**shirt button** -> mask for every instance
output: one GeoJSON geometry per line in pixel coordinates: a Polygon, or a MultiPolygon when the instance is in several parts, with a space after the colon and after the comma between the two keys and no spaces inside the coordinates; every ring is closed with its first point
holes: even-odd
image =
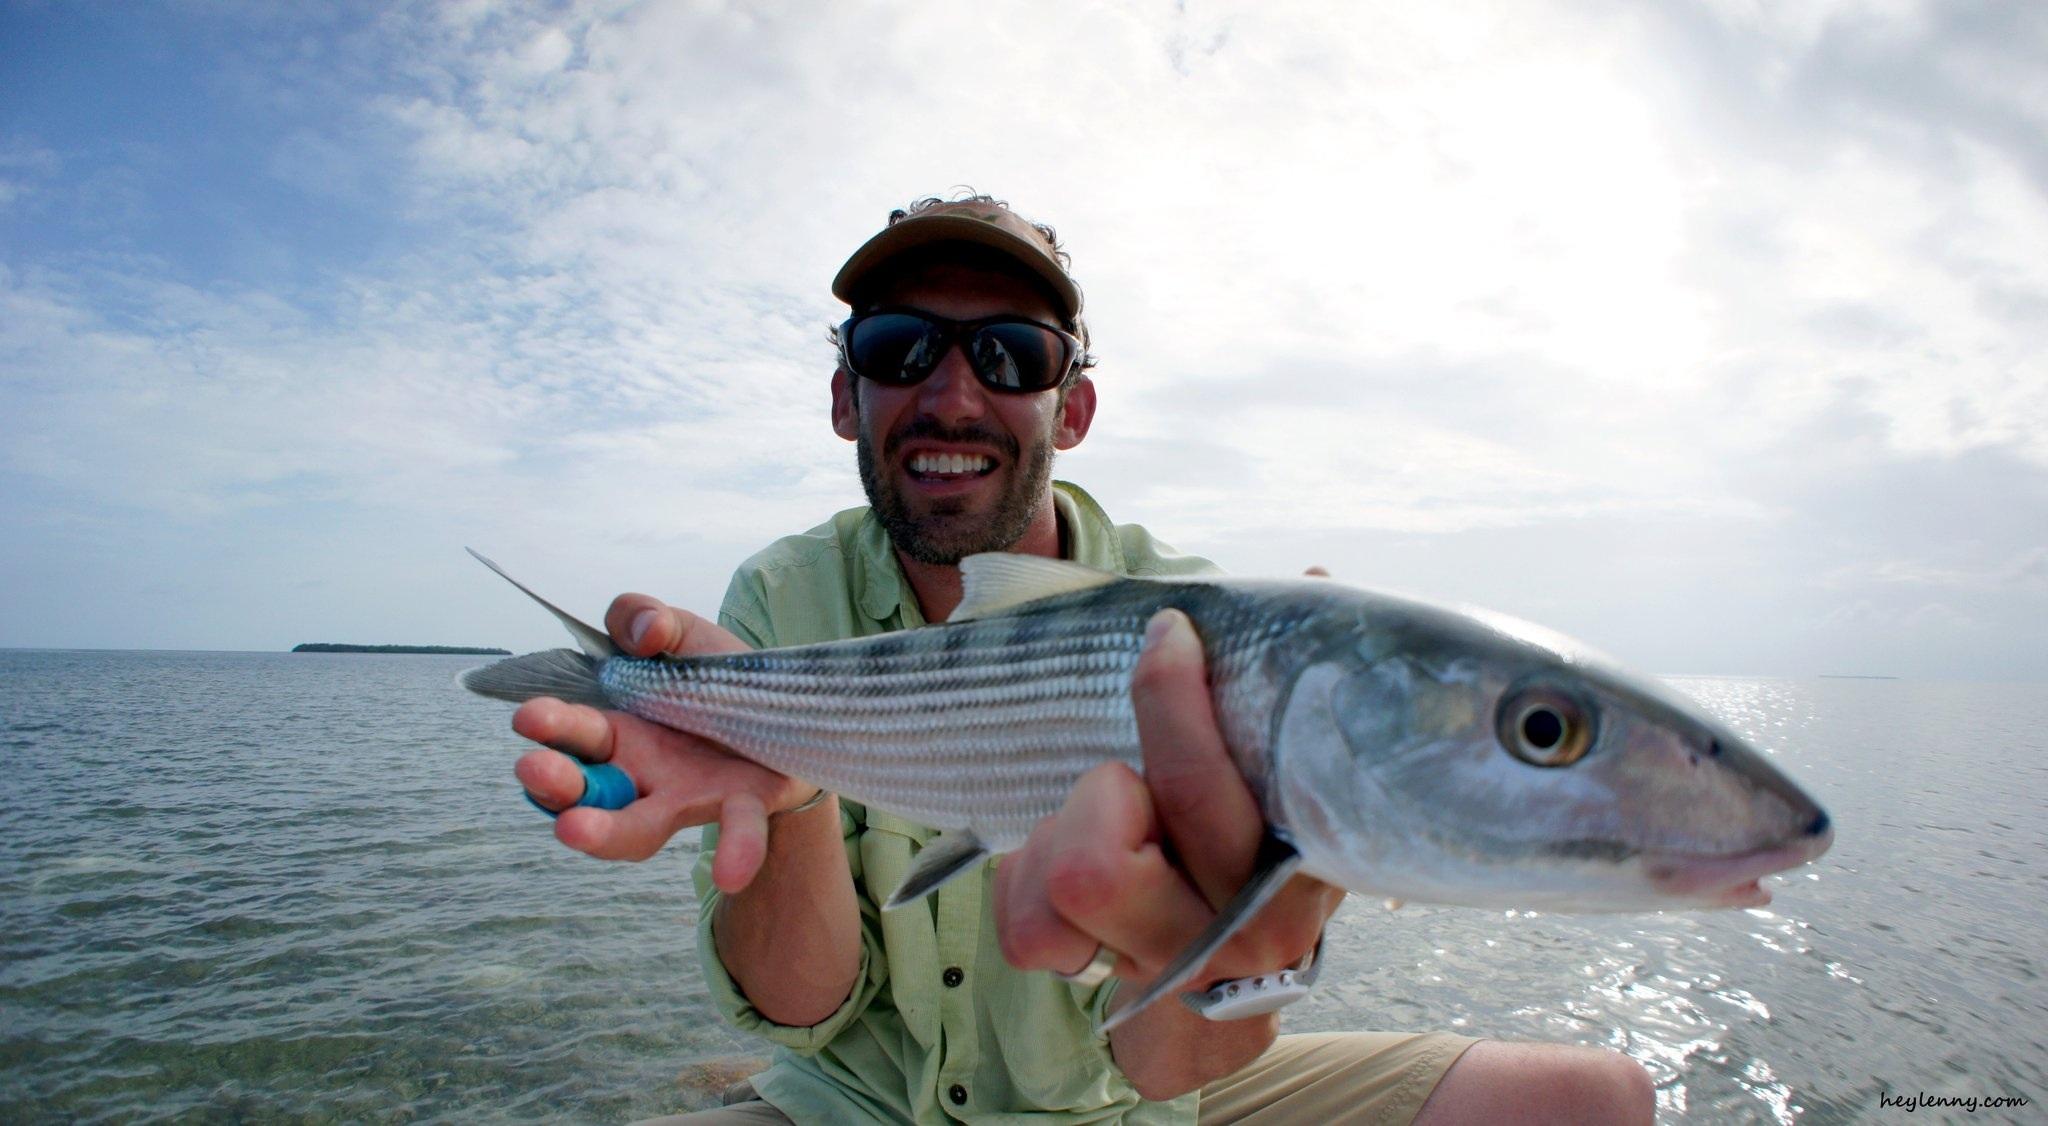
{"type": "Polygon", "coordinates": [[[964,980],[964,972],[958,967],[949,967],[944,970],[942,977],[943,984],[949,988],[959,987],[964,980]]]}
{"type": "Polygon", "coordinates": [[[949,1088],[948,1095],[953,1104],[957,1106],[964,1106],[968,1099],[968,1093],[965,1087],[955,1083],[949,1088]]]}

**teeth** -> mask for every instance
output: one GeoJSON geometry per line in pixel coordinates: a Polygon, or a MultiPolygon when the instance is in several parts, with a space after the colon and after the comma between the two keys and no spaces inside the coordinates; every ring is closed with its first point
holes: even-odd
{"type": "Polygon", "coordinates": [[[911,469],[919,474],[954,475],[986,472],[992,463],[986,455],[973,455],[922,453],[911,458],[911,469]]]}

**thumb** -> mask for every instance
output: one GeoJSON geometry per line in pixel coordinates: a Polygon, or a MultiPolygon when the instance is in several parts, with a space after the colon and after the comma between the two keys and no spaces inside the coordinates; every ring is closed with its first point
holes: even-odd
{"type": "Polygon", "coordinates": [[[744,890],[754,879],[766,858],[768,830],[766,809],[760,798],[748,791],[728,796],[721,805],[718,837],[712,863],[712,881],[724,893],[733,894],[744,890]]]}

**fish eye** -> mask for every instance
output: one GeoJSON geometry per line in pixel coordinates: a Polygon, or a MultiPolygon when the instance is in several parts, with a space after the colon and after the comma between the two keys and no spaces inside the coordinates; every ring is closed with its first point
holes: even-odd
{"type": "Polygon", "coordinates": [[[1593,739],[1593,725],[1587,709],[1566,693],[1548,687],[1528,687],[1503,696],[1497,719],[1497,736],[1503,747],[1518,759],[1539,767],[1562,767],[1577,762],[1590,749],[1593,739]]]}

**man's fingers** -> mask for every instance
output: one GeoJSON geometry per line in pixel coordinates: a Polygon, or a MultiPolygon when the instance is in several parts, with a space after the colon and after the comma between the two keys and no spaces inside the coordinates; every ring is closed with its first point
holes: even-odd
{"type": "MultiPolygon", "coordinates": [[[[636,758],[638,772],[630,769],[638,796],[622,810],[576,806],[585,784],[572,758],[541,750],[523,758],[515,770],[528,791],[549,808],[561,810],[555,824],[556,837],[571,848],[602,859],[639,861],[655,855],[679,830],[719,820],[722,830],[713,866],[714,881],[728,893],[745,888],[766,858],[768,801],[787,801],[785,790],[803,785],[739,760],[699,762],[689,773],[693,784],[683,785],[663,772],[660,759],[636,758]]],[[[637,722],[622,716],[620,722],[637,722]]]]}
{"type": "Polygon", "coordinates": [[[569,704],[557,699],[543,697],[527,701],[515,711],[512,722],[514,731],[525,738],[590,763],[610,762],[615,748],[615,728],[604,713],[587,706],[569,704]]]}
{"type": "Polygon", "coordinates": [[[675,620],[673,608],[650,596],[628,592],[614,599],[605,615],[605,626],[613,641],[630,655],[645,657],[667,652],[669,646],[679,641],[686,631],[681,623],[675,620]]]}
{"type": "Polygon", "coordinates": [[[637,802],[623,810],[612,811],[580,806],[562,811],[555,823],[555,836],[564,845],[598,859],[636,861],[645,860],[657,852],[663,842],[662,837],[645,831],[646,811],[634,809],[647,803],[637,802]]]}
{"type": "MultiPolygon", "coordinates": [[[[672,797],[648,793],[642,782],[638,799],[623,809],[612,811],[579,806],[565,811],[556,820],[556,835],[564,844],[598,858],[612,860],[645,860],[658,852],[679,829],[709,818],[693,820],[672,797]]],[[[766,850],[758,849],[740,885],[751,879],[766,850]]],[[[724,838],[721,838],[718,861],[726,864],[724,838]]],[[[745,796],[757,812],[761,807],[758,797],[745,796]]],[[[748,830],[743,825],[738,833],[744,842],[748,830]]],[[[734,798],[728,798],[726,807],[729,811],[734,798]]],[[[765,827],[756,834],[765,838],[765,827]]]]}
{"type": "Polygon", "coordinates": [[[659,654],[682,655],[700,655],[746,650],[746,644],[714,622],[646,595],[629,593],[614,599],[605,616],[605,627],[615,643],[630,655],[646,657],[659,654]]]}
{"type": "Polygon", "coordinates": [[[1090,958],[1098,941],[1127,957],[1118,967],[1125,976],[1153,973],[1177,952],[1185,936],[1200,928],[1210,915],[1198,894],[1166,859],[1156,839],[1156,823],[1147,784],[1122,764],[1111,764],[1084,775],[1060,813],[1045,861],[1044,885],[1047,902],[1066,923],[1095,941],[1067,944],[1054,968],[1071,973],[1090,958]]]}
{"type": "MultiPolygon", "coordinates": [[[[1082,777],[1060,811],[1038,823],[1023,848],[1000,859],[996,871],[995,920],[1005,960],[1018,968],[1073,973],[1089,964],[1102,940],[1066,917],[1057,904],[1051,872],[1061,870],[1062,897],[1087,907],[1091,917],[1100,903],[1119,900],[1117,889],[1101,885],[1120,878],[1121,856],[1148,843],[1150,814],[1141,779],[1121,763],[1101,765],[1082,777]]],[[[1123,963],[1117,969],[1122,976],[1133,972],[1133,964],[1123,963]]]]}
{"type": "Polygon", "coordinates": [[[1263,815],[1226,748],[1216,723],[1199,639],[1185,615],[1171,610],[1156,615],[1148,630],[1148,643],[1133,676],[1132,695],[1143,752],[1146,782],[1163,829],[1185,869],[1212,907],[1221,907],[1247,880],[1263,828],[1263,815]]]}
{"type": "MultiPolygon", "coordinates": [[[[1172,867],[1157,844],[1147,844],[1134,851],[1092,856],[1077,865],[1073,856],[1052,865],[1045,884],[1050,901],[1068,924],[1121,954],[1115,973],[1125,977],[1149,977],[1162,969],[1213,916],[1197,891],[1172,867]]],[[[1071,973],[1092,956],[1093,942],[1085,949],[1072,951],[1071,964],[1057,967],[1071,973]]]]}
{"type": "Polygon", "coordinates": [[[1061,917],[1044,894],[1044,871],[1052,837],[1059,831],[1056,815],[1040,821],[1024,848],[996,860],[993,915],[1002,952],[1007,963],[1020,969],[1076,973],[1091,960],[1098,941],[1061,917]]]}
{"type": "MultiPolygon", "coordinates": [[[[1103,944],[1120,955],[1113,973],[1138,981],[1160,972],[1212,920],[1214,911],[1197,889],[1161,850],[1148,783],[1122,764],[1108,764],[1085,775],[1057,814],[1040,823],[1022,849],[1002,859],[996,871],[995,919],[1005,959],[1019,968],[1072,973],[1087,964],[1103,944]]],[[[1281,893],[1274,907],[1288,907],[1286,920],[1244,931],[1213,960],[1210,968],[1229,977],[1273,969],[1298,959],[1311,943],[1333,903],[1324,885],[1300,878],[1281,893]]]]}
{"type": "Polygon", "coordinates": [[[582,772],[572,757],[550,750],[536,750],[521,757],[515,765],[515,775],[526,792],[538,803],[547,809],[558,811],[571,807],[582,798],[586,783],[582,772]]]}
{"type": "Polygon", "coordinates": [[[1042,872],[1046,883],[1063,882],[1066,896],[1092,907],[1095,899],[1112,900],[1119,894],[1114,884],[1122,857],[1157,839],[1156,824],[1145,784],[1129,767],[1117,761],[1098,766],[1082,776],[1050,823],[1040,825],[1045,835],[1042,872]]]}
{"type": "Polygon", "coordinates": [[[1229,976],[1243,976],[1297,963],[1312,949],[1327,920],[1344,898],[1344,890],[1303,875],[1295,875],[1259,913],[1255,923],[1239,931],[1212,960],[1212,964],[1230,965],[1229,976]]]}
{"type": "Polygon", "coordinates": [[[760,798],[750,793],[740,793],[728,797],[722,804],[719,820],[719,835],[712,866],[713,882],[721,891],[730,894],[744,890],[758,872],[766,857],[768,840],[767,812],[760,798]]]}

